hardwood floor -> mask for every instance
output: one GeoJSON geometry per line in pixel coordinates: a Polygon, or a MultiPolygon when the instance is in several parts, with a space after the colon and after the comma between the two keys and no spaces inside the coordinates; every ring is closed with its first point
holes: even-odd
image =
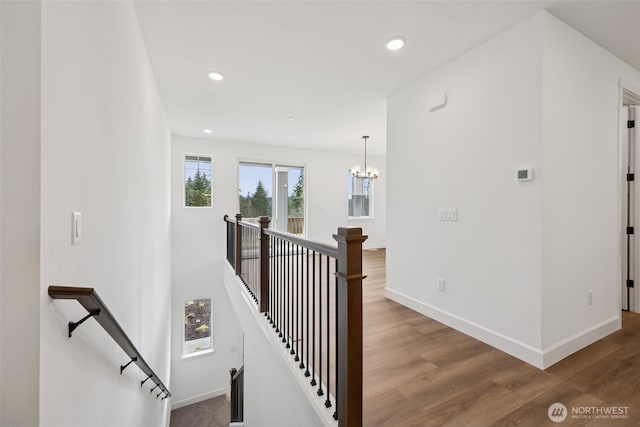
{"type": "Polygon", "coordinates": [[[364,426],[530,426],[534,427],[558,425],[589,426],[640,426],[640,314],[623,313],[623,329],[599,341],[543,371],[385,298],[385,250],[364,252],[364,271],[368,276],[364,284],[364,426]],[[572,419],[572,407],[628,407],[627,419],[572,419]],[[547,410],[555,402],[563,403],[570,413],[564,422],[556,424],[548,419],[547,410]]]}

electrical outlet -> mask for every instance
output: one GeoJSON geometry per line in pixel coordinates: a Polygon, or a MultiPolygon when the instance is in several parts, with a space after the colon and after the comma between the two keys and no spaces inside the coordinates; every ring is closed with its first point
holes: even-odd
{"type": "Polygon", "coordinates": [[[445,290],[445,280],[440,278],[437,281],[437,288],[439,292],[444,292],[445,290]]]}
{"type": "Polygon", "coordinates": [[[588,291],[588,296],[587,301],[589,306],[591,306],[593,303],[593,293],[592,291],[588,291]]]}

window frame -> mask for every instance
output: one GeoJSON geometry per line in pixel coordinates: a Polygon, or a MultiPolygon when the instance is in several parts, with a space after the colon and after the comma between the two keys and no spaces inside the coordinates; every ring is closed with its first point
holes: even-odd
{"type": "Polygon", "coordinates": [[[353,186],[355,178],[349,169],[348,173],[347,192],[347,219],[350,221],[360,221],[373,220],[375,219],[374,212],[374,206],[375,180],[370,178],[369,179],[369,194],[363,194],[355,193],[353,190],[355,186],[353,186]],[[355,195],[369,196],[369,210],[367,216],[353,216],[349,215],[349,200],[355,195]],[[349,191],[349,184],[351,181],[351,191],[349,191]]]}
{"type": "MultiPolygon", "coordinates": [[[[270,218],[275,222],[274,210],[273,206],[277,204],[277,195],[274,190],[276,187],[276,168],[294,168],[303,170],[304,178],[303,188],[304,196],[304,204],[303,208],[304,216],[304,225],[303,236],[308,236],[308,205],[309,201],[307,192],[308,188],[308,168],[306,163],[291,162],[251,158],[237,157],[236,168],[236,190],[238,190],[240,186],[240,166],[244,164],[264,166],[271,166],[271,183],[273,203],[272,204],[272,210],[270,218]]],[[[240,212],[239,196],[236,199],[236,211],[240,212]]]]}
{"type": "Polygon", "coordinates": [[[182,169],[183,171],[181,179],[182,184],[182,208],[189,209],[195,208],[196,209],[209,209],[213,208],[214,182],[214,177],[213,156],[210,154],[197,153],[189,152],[184,152],[182,158],[182,169]],[[185,177],[187,156],[201,157],[210,159],[211,171],[211,189],[210,206],[187,206],[186,195],[186,182],[185,177]]]}
{"type": "Polygon", "coordinates": [[[201,298],[197,298],[189,299],[182,301],[181,310],[182,348],[182,359],[190,359],[196,357],[214,353],[215,349],[213,337],[213,303],[214,299],[211,297],[203,297],[201,298]],[[186,315],[186,301],[197,301],[200,300],[210,300],[210,309],[209,322],[211,346],[208,349],[198,350],[188,353],[185,352],[185,348],[187,343],[186,338],[186,330],[184,323],[184,319],[186,315]]]}

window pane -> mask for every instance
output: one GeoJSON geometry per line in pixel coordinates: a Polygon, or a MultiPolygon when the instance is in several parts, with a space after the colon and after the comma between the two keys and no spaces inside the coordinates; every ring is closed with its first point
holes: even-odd
{"type": "Polygon", "coordinates": [[[190,155],[185,156],[184,167],[185,206],[190,207],[211,207],[212,199],[211,189],[212,177],[212,170],[211,157],[190,155]]]}
{"type": "Polygon", "coordinates": [[[271,216],[272,210],[272,169],[271,165],[250,164],[240,164],[239,169],[239,205],[242,216],[246,218],[256,218],[262,216],[271,216]]]}
{"type": "Polygon", "coordinates": [[[186,355],[193,353],[212,349],[212,339],[211,320],[212,314],[211,303],[211,299],[198,299],[185,301],[184,312],[184,339],[183,354],[186,355]]]}
{"type": "Polygon", "coordinates": [[[373,200],[372,191],[373,181],[368,178],[354,178],[349,172],[348,181],[348,189],[349,193],[348,198],[348,217],[372,217],[372,212],[373,200]]]}
{"type": "Polygon", "coordinates": [[[288,170],[288,218],[287,231],[290,233],[300,235],[304,234],[304,169],[289,167],[288,170]]]}

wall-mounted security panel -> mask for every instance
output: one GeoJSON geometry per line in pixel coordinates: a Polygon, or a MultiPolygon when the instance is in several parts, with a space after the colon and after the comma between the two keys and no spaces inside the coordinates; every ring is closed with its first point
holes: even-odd
{"type": "Polygon", "coordinates": [[[516,180],[519,182],[525,181],[529,181],[533,180],[533,169],[531,168],[518,168],[516,171],[516,180]]]}

